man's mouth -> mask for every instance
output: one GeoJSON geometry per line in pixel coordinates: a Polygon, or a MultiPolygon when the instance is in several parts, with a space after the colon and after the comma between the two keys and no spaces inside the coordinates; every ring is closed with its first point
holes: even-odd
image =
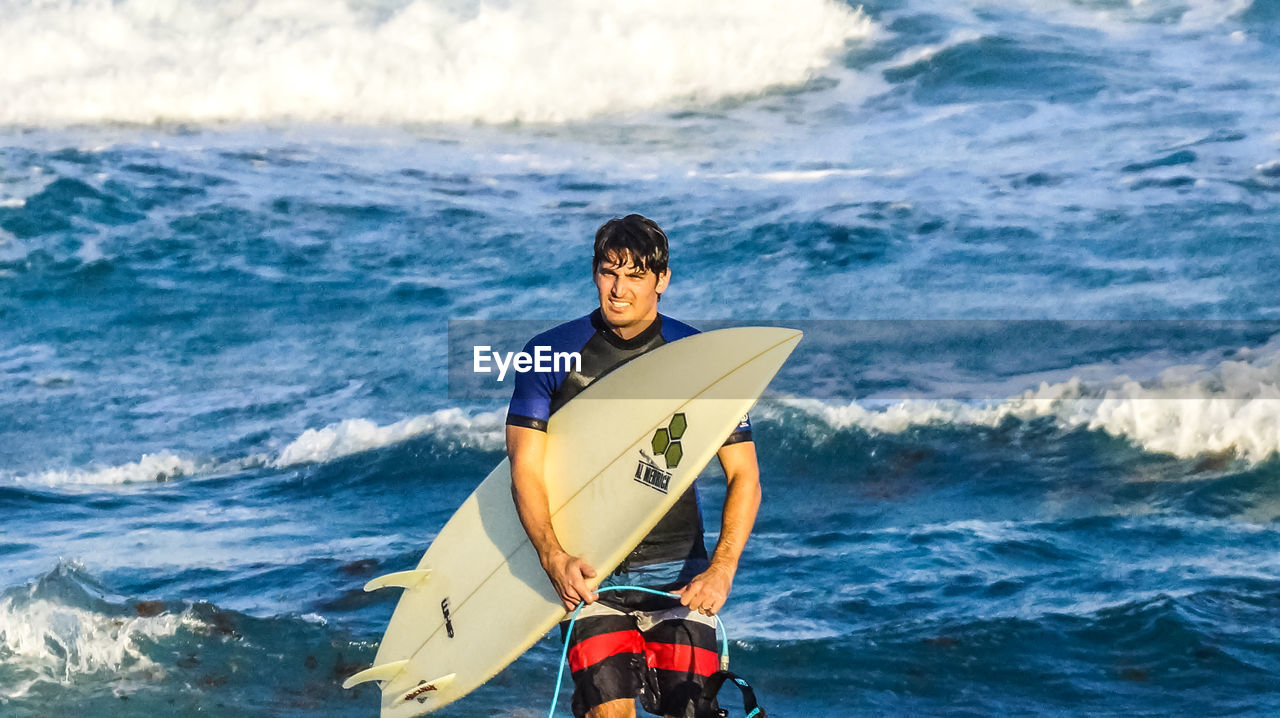
{"type": "Polygon", "coordinates": [[[623,301],[617,300],[610,298],[609,303],[616,309],[624,309],[632,305],[630,304],[632,303],[623,301]]]}

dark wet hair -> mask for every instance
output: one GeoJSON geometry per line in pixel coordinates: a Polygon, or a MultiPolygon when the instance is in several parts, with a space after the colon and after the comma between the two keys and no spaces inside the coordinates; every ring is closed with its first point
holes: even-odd
{"type": "Polygon", "coordinates": [[[612,256],[620,261],[629,261],[641,269],[661,274],[667,270],[669,258],[668,239],[662,229],[652,220],[637,214],[631,214],[624,217],[611,219],[598,229],[595,238],[593,260],[593,271],[612,256]]]}

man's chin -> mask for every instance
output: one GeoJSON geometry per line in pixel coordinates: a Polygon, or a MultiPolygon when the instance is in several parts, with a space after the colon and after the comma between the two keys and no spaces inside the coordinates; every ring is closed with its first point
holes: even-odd
{"type": "Polygon", "coordinates": [[[608,305],[601,305],[602,315],[611,326],[618,327],[624,327],[634,322],[634,318],[630,309],[619,311],[608,305]]]}
{"type": "Polygon", "coordinates": [[[626,330],[640,325],[644,323],[643,317],[632,311],[618,312],[606,310],[601,312],[606,324],[616,330],[626,330]]]}

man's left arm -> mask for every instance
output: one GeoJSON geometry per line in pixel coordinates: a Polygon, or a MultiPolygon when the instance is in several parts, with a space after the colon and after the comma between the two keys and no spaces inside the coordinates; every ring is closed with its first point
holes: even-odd
{"type": "Polygon", "coordinates": [[[720,537],[708,569],[679,591],[682,604],[707,615],[714,615],[724,606],[737,570],[739,560],[753,527],[762,496],[754,442],[748,440],[730,444],[721,448],[717,455],[727,478],[727,488],[723,510],[720,537]]]}

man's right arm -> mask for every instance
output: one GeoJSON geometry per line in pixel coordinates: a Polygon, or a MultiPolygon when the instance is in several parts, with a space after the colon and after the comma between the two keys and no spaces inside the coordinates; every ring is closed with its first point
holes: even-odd
{"type": "Polygon", "coordinates": [[[546,440],[546,432],[520,426],[506,425],[507,452],[511,469],[513,498],[520,521],[539,557],[542,566],[567,610],[572,610],[580,602],[593,603],[598,596],[587,587],[587,580],[597,575],[592,567],[580,558],[566,552],[556,536],[551,520],[544,473],[546,440]]]}

